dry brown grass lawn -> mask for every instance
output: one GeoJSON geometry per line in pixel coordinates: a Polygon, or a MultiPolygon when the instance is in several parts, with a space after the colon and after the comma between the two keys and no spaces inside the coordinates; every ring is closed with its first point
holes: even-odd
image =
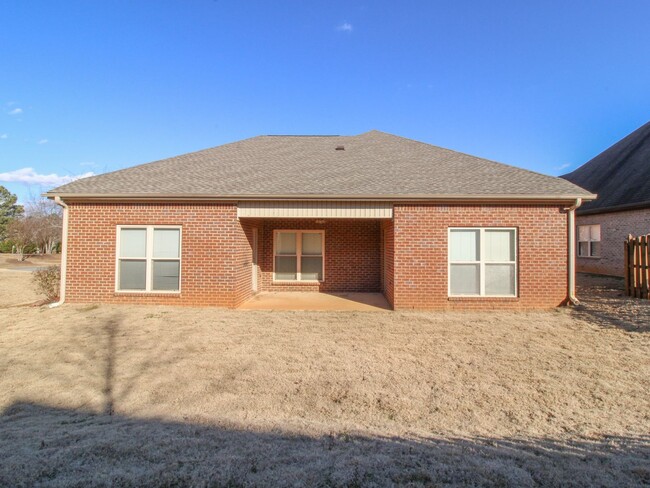
{"type": "Polygon", "coordinates": [[[60,255],[44,255],[31,257],[25,261],[18,261],[14,255],[10,254],[0,254],[0,310],[5,308],[31,304],[45,298],[35,290],[30,281],[32,276],[31,271],[36,268],[60,264],[60,255]]]}
{"type": "Polygon", "coordinates": [[[624,325],[594,314],[595,308],[528,313],[255,312],[163,307],[68,305],[56,309],[21,307],[2,310],[0,335],[0,485],[237,486],[468,486],[632,486],[650,483],[650,333],[629,327],[635,316],[644,317],[648,310],[637,303],[624,325]]]}
{"type": "Polygon", "coordinates": [[[46,255],[29,255],[25,261],[19,261],[15,254],[0,253],[0,269],[10,269],[38,267],[43,267],[53,265],[59,265],[62,257],[58,254],[46,255]]]}
{"type": "Polygon", "coordinates": [[[18,271],[3,269],[0,268],[0,313],[4,315],[12,312],[2,310],[10,307],[14,307],[24,305],[30,305],[45,298],[31,286],[30,282],[32,274],[27,271],[18,271]]]}

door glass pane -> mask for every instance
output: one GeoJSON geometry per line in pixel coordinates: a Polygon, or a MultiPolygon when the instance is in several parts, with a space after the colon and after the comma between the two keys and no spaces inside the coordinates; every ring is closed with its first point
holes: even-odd
{"type": "Polygon", "coordinates": [[[119,290],[146,290],[146,261],[142,260],[121,260],[119,263],[119,290]]]}
{"type": "Polygon", "coordinates": [[[120,257],[124,257],[128,258],[133,257],[146,257],[146,229],[128,228],[122,228],[120,231],[120,257]]]}
{"type": "Polygon", "coordinates": [[[450,281],[450,290],[452,295],[478,295],[480,292],[479,277],[479,264],[451,264],[450,281]]]}
{"type": "Polygon", "coordinates": [[[450,231],[450,247],[449,252],[451,261],[479,261],[479,230],[463,230],[455,229],[450,231]]]}
{"type": "Polygon", "coordinates": [[[154,247],[153,254],[154,252],[153,258],[179,258],[180,242],[180,229],[163,229],[159,228],[153,230],[153,243],[154,247]]]}
{"type": "Polygon", "coordinates": [[[515,264],[485,264],[485,295],[502,295],[515,296],[515,264]]]}
{"type": "Polygon", "coordinates": [[[179,290],[179,277],[180,265],[179,261],[153,261],[152,280],[152,290],[179,290]]]}
{"type": "Polygon", "coordinates": [[[515,261],[515,235],[514,230],[486,230],[484,237],[484,252],[485,260],[494,262],[515,261]]]}
{"type": "Polygon", "coordinates": [[[302,255],[322,255],[322,234],[318,233],[302,233],[302,255]]]}
{"type": "Polygon", "coordinates": [[[292,232],[277,232],[276,253],[278,255],[296,255],[296,233],[292,232]]]}
{"type": "Polygon", "coordinates": [[[301,280],[305,281],[310,280],[322,280],[322,257],[313,257],[303,256],[301,259],[301,280]]]}
{"type": "Polygon", "coordinates": [[[288,257],[286,256],[275,256],[275,280],[297,280],[297,257],[293,256],[288,257]]]}

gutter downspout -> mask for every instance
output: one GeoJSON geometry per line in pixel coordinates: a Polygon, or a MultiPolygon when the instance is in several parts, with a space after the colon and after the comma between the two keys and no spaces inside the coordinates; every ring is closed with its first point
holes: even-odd
{"type": "Polygon", "coordinates": [[[581,206],[582,202],[582,198],[577,198],[572,206],[564,209],[568,212],[568,246],[569,250],[568,261],[568,295],[569,303],[573,305],[579,305],[579,301],[575,295],[576,257],[576,241],[575,210],[581,206]]]}
{"type": "Polygon", "coordinates": [[[69,211],[68,206],[59,196],[55,196],[54,199],[55,203],[59,205],[63,208],[62,227],[62,247],[61,251],[62,255],[61,260],[60,283],[60,288],[59,301],[49,304],[49,308],[54,308],[63,304],[65,300],[66,279],[67,261],[68,222],[68,213],[69,211]]]}

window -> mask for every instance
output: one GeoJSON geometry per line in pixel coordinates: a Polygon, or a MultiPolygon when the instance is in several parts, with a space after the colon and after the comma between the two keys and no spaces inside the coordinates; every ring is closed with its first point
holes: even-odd
{"type": "Polygon", "coordinates": [[[596,225],[584,225],[578,226],[578,257],[600,257],[600,238],[601,232],[599,223],[596,225]]]}
{"type": "Polygon", "coordinates": [[[516,296],[516,230],[507,228],[450,228],[449,233],[449,296],[516,296]]]}
{"type": "Polygon", "coordinates": [[[274,281],[324,281],[324,231],[289,231],[279,230],[274,232],[274,281]]]}
{"type": "Polygon", "coordinates": [[[180,227],[160,226],[117,226],[117,256],[116,289],[120,291],[159,292],[180,292],[180,261],[181,231],[180,227]]]}

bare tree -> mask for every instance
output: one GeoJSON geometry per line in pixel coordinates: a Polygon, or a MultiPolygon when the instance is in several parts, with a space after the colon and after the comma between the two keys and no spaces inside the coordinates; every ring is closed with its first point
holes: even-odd
{"type": "Polygon", "coordinates": [[[57,245],[61,240],[62,224],[62,220],[60,207],[50,200],[38,197],[30,199],[26,207],[26,213],[29,219],[32,219],[33,225],[32,243],[36,246],[39,251],[45,254],[51,254],[55,252],[57,245]]]}
{"type": "Polygon", "coordinates": [[[35,247],[38,253],[50,254],[55,252],[58,244],[61,240],[62,217],[58,206],[52,202],[41,198],[31,198],[26,207],[25,215],[14,219],[7,225],[7,236],[13,244],[16,252],[19,256],[19,260],[23,261],[27,258],[26,249],[31,246],[35,247]]]}
{"type": "Polygon", "coordinates": [[[15,248],[15,252],[19,255],[19,260],[22,261],[26,260],[28,256],[25,252],[25,250],[29,245],[34,243],[36,239],[36,231],[38,223],[36,220],[30,217],[21,217],[12,220],[7,226],[7,236],[12,242],[15,248]]]}
{"type": "Polygon", "coordinates": [[[61,215],[61,207],[51,200],[38,196],[31,195],[25,206],[25,211],[26,215],[35,215],[39,216],[54,215],[61,215]]]}
{"type": "Polygon", "coordinates": [[[30,218],[37,219],[37,222],[34,238],[35,239],[34,243],[40,251],[45,254],[53,254],[56,250],[57,245],[61,240],[61,216],[54,214],[30,218]]]}

